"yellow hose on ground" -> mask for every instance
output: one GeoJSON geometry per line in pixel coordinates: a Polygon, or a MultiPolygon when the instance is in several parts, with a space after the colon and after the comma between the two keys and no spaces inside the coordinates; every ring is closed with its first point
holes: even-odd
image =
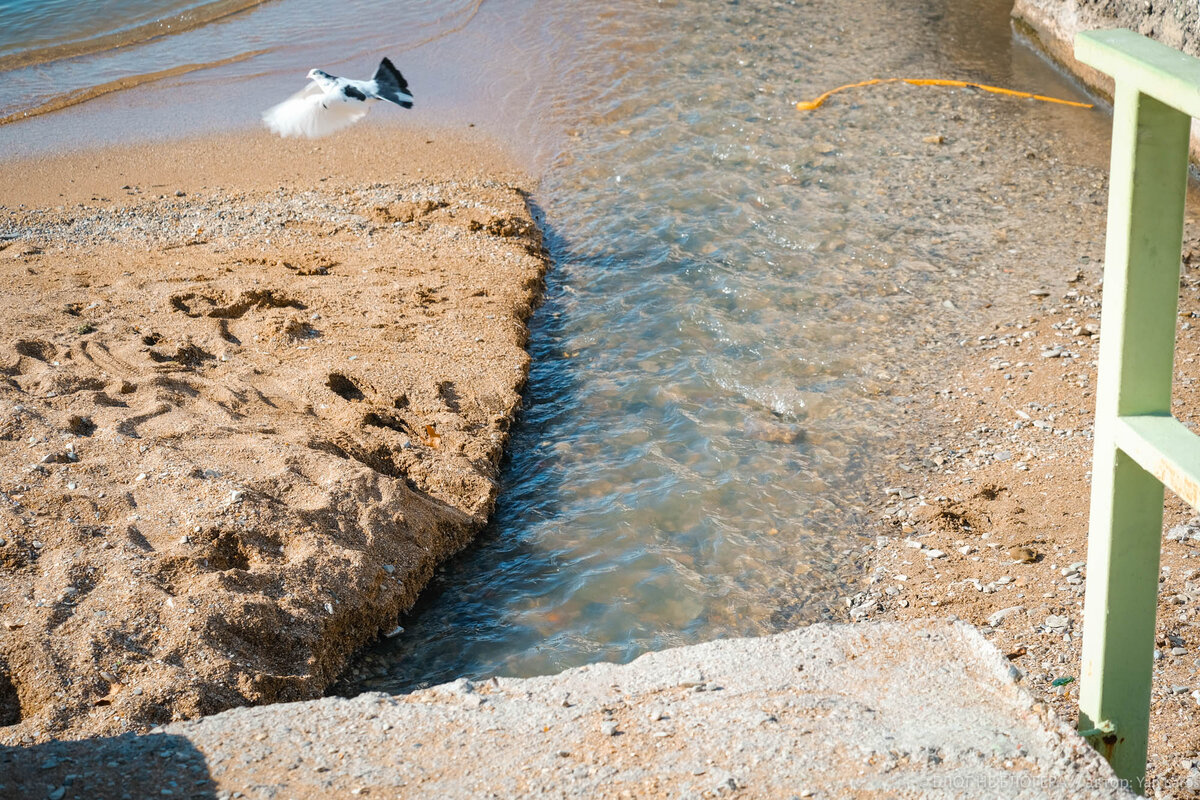
{"type": "Polygon", "coordinates": [[[989,92],[1088,109],[1093,108],[1092,104],[1066,100],[1003,88],[965,81],[941,79],[884,78],[886,79],[873,79],[846,85],[828,91],[811,101],[796,102],[797,110],[811,111],[820,107],[829,97],[844,90],[878,84],[902,82],[915,86],[944,86],[964,88],[974,88],[989,92]]]}

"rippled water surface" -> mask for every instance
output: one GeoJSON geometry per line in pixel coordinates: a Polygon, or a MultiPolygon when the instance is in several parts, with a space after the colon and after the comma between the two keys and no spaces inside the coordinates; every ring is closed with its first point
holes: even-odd
{"type": "MultiPolygon", "coordinates": [[[[495,520],[476,545],[445,567],[398,637],[365,653],[339,690],[400,690],[457,676],[539,674],[598,659],[626,660],[649,649],[732,635],[760,634],[826,617],[858,580],[854,561],[868,543],[863,522],[885,470],[917,466],[922,458],[897,432],[922,398],[904,397],[897,379],[912,370],[953,380],[956,343],[986,330],[994,308],[1042,285],[1063,288],[1082,258],[1099,256],[1108,118],[1104,114],[959,90],[888,85],[838,95],[814,113],[793,106],[839,84],[890,76],[959,78],[1079,99],[1079,92],[1012,38],[1005,2],[936,0],[515,2],[411,4],[347,0],[327,29],[302,16],[328,7],[313,0],[279,0],[174,39],[187,57],[201,63],[261,49],[265,54],[164,85],[155,103],[118,98],[90,103],[57,127],[119,138],[122,115],[169,134],[200,116],[168,100],[179,89],[225,124],[251,124],[267,97],[312,65],[363,64],[388,51],[407,74],[419,100],[414,125],[470,120],[523,154],[542,179],[535,200],[555,262],[544,303],[533,321],[533,367],[524,414],[514,433],[495,520]]],[[[49,122],[0,127],[0,146],[36,147],[49,122]]],[[[80,80],[88,60],[120,73],[122,54],[97,54],[75,64],[43,66],[80,80]]],[[[10,84],[0,109],[26,103],[38,92],[10,84]]],[[[171,65],[181,59],[149,43],[143,63],[171,65]]]]}
{"type": "Polygon", "coordinates": [[[542,116],[569,137],[545,171],[539,200],[557,264],[533,333],[534,369],[524,418],[515,435],[495,522],[480,544],[448,567],[397,639],[366,655],[341,690],[402,689],[464,675],[538,674],[598,659],[625,660],[651,649],[725,636],[762,634],[823,618],[859,578],[853,565],[866,541],[863,520],[884,467],[910,454],[893,436],[913,400],[889,396],[896,376],[910,369],[933,370],[960,338],[978,333],[998,290],[1026,294],[1032,281],[1058,286],[1099,239],[1106,116],[944,89],[880,87],[836,98],[815,114],[797,113],[793,103],[843,83],[879,76],[952,77],[1027,87],[1079,99],[1073,88],[1012,39],[1003,3],[920,2],[613,3],[585,19],[544,5],[537,21],[547,61],[562,68],[561,80],[534,96],[542,116]],[[997,278],[1008,273],[1018,284],[1001,289],[997,278]]]}

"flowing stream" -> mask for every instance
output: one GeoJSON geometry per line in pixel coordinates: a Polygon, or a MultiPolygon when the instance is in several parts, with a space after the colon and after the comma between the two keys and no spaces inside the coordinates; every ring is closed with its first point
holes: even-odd
{"type": "Polygon", "coordinates": [[[1014,37],[1001,0],[675,0],[590,3],[502,0],[437,4],[346,0],[333,15],[317,0],[275,0],[168,37],[10,70],[0,84],[0,115],[23,112],[59,93],[185,63],[227,63],[101,98],[72,111],[0,128],[0,146],[18,152],[127,139],[132,121],[150,136],[252,124],[244,105],[266,107],[311,66],[363,65],[386,51],[408,75],[419,102],[411,124],[474,124],[520,153],[542,181],[534,199],[555,263],[532,333],[533,368],[522,418],[514,430],[495,519],[476,544],[442,570],[397,637],[365,652],[337,689],[399,691],[464,676],[541,674],[596,660],[628,660],[645,651],[726,636],[763,634],[826,618],[860,580],[856,564],[870,541],[865,520],[890,470],[919,467],[927,457],[901,435],[922,402],[901,389],[913,373],[954,380],[954,349],[1038,286],[1063,287],[1082,259],[1099,258],[1109,118],[1103,113],[958,89],[891,84],[850,90],[810,113],[794,106],[836,86],[876,77],[957,78],[1082,101],[1079,90],[1014,37]],[[185,110],[170,98],[182,90],[192,99],[185,110]]]}
{"type": "Polygon", "coordinates": [[[644,651],[725,636],[763,634],[832,616],[832,609],[860,580],[855,564],[868,540],[864,518],[886,470],[911,455],[897,435],[914,399],[892,394],[898,375],[931,369],[987,318],[991,307],[1042,284],[1063,287],[1082,257],[1098,257],[1108,119],[1103,113],[1018,101],[972,91],[902,86],[875,87],[836,97],[816,112],[797,112],[793,103],[844,83],[886,76],[961,78],[1084,100],[1072,86],[1012,37],[1004,4],[983,2],[684,2],[610,4],[585,18],[540,6],[541,58],[562,70],[560,79],[533,97],[543,122],[557,123],[567,138],[544,170],[538,199],[556,265],[533,331],[534,369],[522,422],[515,433],[495,521],[477,545],[444,569],[399,636],[366,654],[338,691],[401,690],[466,676],[543,674],[595,660],[627,661],[644,651]]]}

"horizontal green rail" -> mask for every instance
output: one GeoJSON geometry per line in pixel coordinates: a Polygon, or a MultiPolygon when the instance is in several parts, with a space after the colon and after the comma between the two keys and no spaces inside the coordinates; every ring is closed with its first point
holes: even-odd
{"type": "Polygon", "coordinates": [[[1200,438],[1172,416],[1141,415],[1119,418],[1114,433],[1117,447],[1126,453],[1143,469],[1194,508],[1200,506],[1200,438]]]}

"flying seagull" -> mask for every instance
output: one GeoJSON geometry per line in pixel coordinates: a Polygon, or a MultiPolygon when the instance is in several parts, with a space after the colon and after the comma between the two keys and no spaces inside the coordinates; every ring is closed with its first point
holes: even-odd
{"type": "Polygon", "coordinates": [[[311,70],[307,76],[310,83],[305,89],[263,113],[262,118],[271,131],[283,137],[320,138],[350,125],[365,115],[370,105],[377,100],[386,100],[405,108],[411,108],[414,101],[406,80],[389,59],[384,57],[371,80],[353,80],[332,75],[318,69],[311,70]]]}

